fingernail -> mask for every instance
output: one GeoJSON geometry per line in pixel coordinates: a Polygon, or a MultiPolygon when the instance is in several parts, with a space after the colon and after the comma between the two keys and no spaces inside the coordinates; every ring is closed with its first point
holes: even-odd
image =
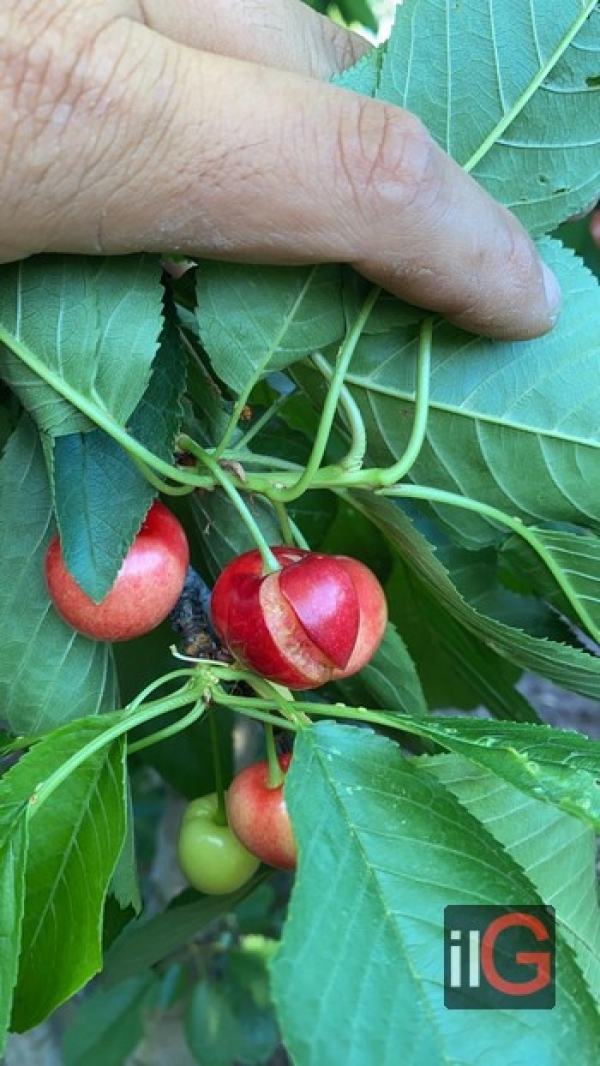
{"type": "Polygon", "coordinates": [[[543,281],[546,298],[552,325],[554,325],[558,318],[560,313],[562,301],[562,296],[559,282],[556,276],[545,263],[542,262],[542,271],[543,281]]]}

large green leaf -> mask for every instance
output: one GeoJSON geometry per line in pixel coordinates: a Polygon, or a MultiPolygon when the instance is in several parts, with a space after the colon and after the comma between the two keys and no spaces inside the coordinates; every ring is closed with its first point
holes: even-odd
{"type": "MultiPolygon", "coordinates": [[[[62,550],[68,569],[91,598],[99,602],[112,586],[123,559],[140,527],[156,491],[120,444],[102,430],[96,429],[86,433],[68,434],[55,439],[52,470],[56,519],[60,532],[62,550]]],[[[185,363],[175,327],[167,321],[161,335],[161,344],[152,366],[152,375],[145,393],[128,420],[128,431],[136,440],[168,463],[172,462],[174,443],[181,416],[180,402],[185,383],[185,363]]]]}
{"type": "Polygon", "coordinates": [[[299,845],[299,866],[282,945],[273,968],[274,995],[284,1040],[295,1062],[308,1066],[397,1066],[399,1053],[407,1066],[446,1062],[461,1063],[489,1060],[490,1048],[510,1049],[511,1061],[553,1066],[569,1063],[576,1046],[579,1060],[593,1066],[600,1037],[600,1015],[580,969],[559,928],[557,960],[557,1006],[540,1017],[539,1012],[524,1010],[470,1011],[466,1023],[464,1012],[445,1009],[443,993],[442,913],[448,904],[532,904],[540,900],[532,883],[491,834],[423,766],[405,759],[395,744],[362,730],[327,723],[300,734],[285,791],[299,845]]]}
{"type": "Polygon", "coordinates": [[[422,760],[422,765],[436,776],[484,825],[523,869],[547,905],[554,907],[563,937],[571,946],[596,1001],[600,1004],[600,919],[596,883],[596,837],[592,829],[571,817],[528,796],[499,779],[496,775],[455,756],[440,756],[422,760]]]}
{"type": "Polygon", "coordinates": [[[4,1049],[6,1035],[10,1019],[13,990],[17,980],[25,896],[25,880],[27,837],[27,803],[6,801],[0,805],[0,1056],[4,1049]]]}
{"type": "Polygon", "coordinates": [[[264,267],[203,261],[198,272],[198,319],[201,337],[216,374],[234,391],[240,393],[269,371],[278,369],[342,339],[345,327],[341,291],[341,269],[333,264],[312,267],[264,267]]]}
{"type": "MultiPolygon", "coordinates": [[[[564,292],[565,308],[553,333],[530,342],[503,343],[469,335],[441,321],[434,330],[431,375],[431,396],[425,443],[410,473],[413,481],[469,497],[530,521],[567,521],[600,526],[600,493],[589,491],[597,481],[600,458],[600,395],[598,384],[600,289],[597,281],[573,254],[554,241],[545,240],[539,247],[560,278],[564,292]]],[[[370,458],[380,465],[389,464],[404,453],[411,427],[415,385],[416,329],[391,330],[386,336],[364,336],[360,341],[347,379],[366,423],[370,458]]],[[[431,502],[431,506],[451,531],[471,548],[498,539],[499,527],[475,514],[431,502]]]]}
{"type": "MultiPolygon", "coordinates": [[[[415,112],[446,151],[470,171],[498,199],[508,205],[535,234],[545,233],[592,202],[600,188],[600,132],[598,127],[600,51],[600,17],[595,0],[562,0],[559,6],[544,0],[471,0],[468,4],[448,0],[407,0],[398,7],[395,25],[384,52],[376,95],[415,112]]],[[[363,69],[357,71],[357,88],[363,87],[363,69]]]]}
{"type": "Polygon", "coordinates": [[[18,1032],[36,1025],[89,980],[102,966],[102,917],[105,899],[125,837],[127,806],[125,748],[121,741],[97,750],[67,776],[45,801],[36,802],[36,795],[52,775],[63,770],[67,761],[106,730],[106,718],[98,717],[70,725],[46,737],[5,774],[0,783],[0,802],[29,802],[29,846],[26,877],[26,896],[19,975],[14,999],[12,1025],[18,1032]]]}
{"type": "Polygon", "coordinates": [[[580,649],[552,640],[539,638],[477,610],[462,596],[430,545],[401,510],[390,501],[364,492],[354,492],[351,497],[355,505],[375,523],[398,553],[403,563],[409,570],[415,587],[422,586],[428,596],[437,601],[439,610],[438,623],[442,626],[445,613],[484,645],[523,669],[546,678],[565,688],[596,698],[600,697],[600,659],[580,649]]]}
{"type": "Polygon", "coordinates": [[[106,416],[123,425],[140,400],[148,384],[162,322],[161,266],[158,258],[145,256],[117,257],[49,256],[43,255],[0,267],[0,329],[5,343],[2,349],[2,375],[10,384],[41,429],[55,436],[91,429],[91,422],[74,406],[81,397],[95,415],[106,416]],[[62,393],[68,392],[66,403],[62,393]]]}
{"type": "Polygon", "coordinates": [[[52,506],[47,476],[39,438],[30,420],[25,416],[8,443],[0,464],[0,716],[14,733],[43,732],[68,721],[110,709],[116,705],[116,679],[109,645],[90,641],[76,633],[60,619],[50,602],[44,579],[44,557],[52,532],[52,506]]]}

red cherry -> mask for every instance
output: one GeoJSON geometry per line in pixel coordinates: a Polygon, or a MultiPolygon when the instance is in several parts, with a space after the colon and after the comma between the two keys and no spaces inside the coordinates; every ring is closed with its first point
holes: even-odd
{"type": "Polygon", "coordinates": [[[63,619],[76,630],[96,640],[109,641],[129,640],[152,630],[168,615],[181,594],[189,563],[189,549],[185,533],[177,518],[159,501],[154,501],[131,547],[107,596],[99,603],[94,602],[80,587],[65,566],[58,535],[53,539],[46,554],[45,569],[48,590],[55,607],[63,619]]]}
{"type": "MultiPolygon", "coordinates": [[[[229,787],[226,798],[227,814],[230,827],[236,836],[245,847],[265,863],[281,869],[292,870],[296,867],[297,851],[288,810],[283,795],[283,784],[273,788],[268,786],[269,768],[265,760],[247,767],[236,776],[229,787]]],[[[287,772],[292,755],[286,754],[277,758],[281,769],[287,772]]]]}

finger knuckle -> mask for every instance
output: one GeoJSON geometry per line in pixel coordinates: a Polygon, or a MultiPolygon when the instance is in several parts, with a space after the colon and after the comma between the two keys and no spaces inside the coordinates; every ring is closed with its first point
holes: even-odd
{"type": "Polygon", "coordinates": [[[390,206],[396,211],[429,212],[441,192],[439,169],[435,164],[436,145],[420,120],[413,114],[393,106],[361,100],[356,103],[349,123],[343,123],[338,142],[339,169],[350,186],[358,210],[368,214],[371,221],[378,215],[389,218],[390,206]]]}

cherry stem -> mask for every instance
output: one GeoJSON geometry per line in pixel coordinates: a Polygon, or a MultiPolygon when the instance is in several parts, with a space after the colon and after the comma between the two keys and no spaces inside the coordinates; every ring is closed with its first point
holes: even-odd
{"type": "Polygon", "coordinates": [[[381,292],[379,286],[373,286],[339,349],[329,383],[329,387],[321,413],[321,418],[312,450],[304,470],[294,484],[287,489],[278,490],[277,497],[281,502],[290,502],[302,495],[311,485],[320,467],[324,457],[340,399],[340,394],[344,386],[344,380],[353,355],[370,314],[381,292]]]}
{"type": "Polygon", "coordinates": [[[180,447],[196,456],[209,470],[217,483],[221,486],[231,501],[250,533],[262,557],[266,574],[280,569],[280,564],[271,549],[257,523],[246,504],[240,492],[234,485],[231,479],[215,459],[192,439],[186,435],[182,435],[179,440],[180,447]]]}
{"type": "Polygon", "coordinates": [[[213,820],[216,825],[224,826],[228,825],[225,798],[225,791],[223,783],[223,777],[219,735],[215,709],[214,707],[210,707],[207,712],[209,724],[211,748],[213,762],[215,781],[215,788],[217,799],[217,808],[213,820]]]}
{"type": "Polygon", "coordinates": [[[285,778],[285,774],[279,764],[275,742],[273,725],[265,724],[265,737],[268,767],[267,789],[275,789],[281,787],[285,778]]]}

